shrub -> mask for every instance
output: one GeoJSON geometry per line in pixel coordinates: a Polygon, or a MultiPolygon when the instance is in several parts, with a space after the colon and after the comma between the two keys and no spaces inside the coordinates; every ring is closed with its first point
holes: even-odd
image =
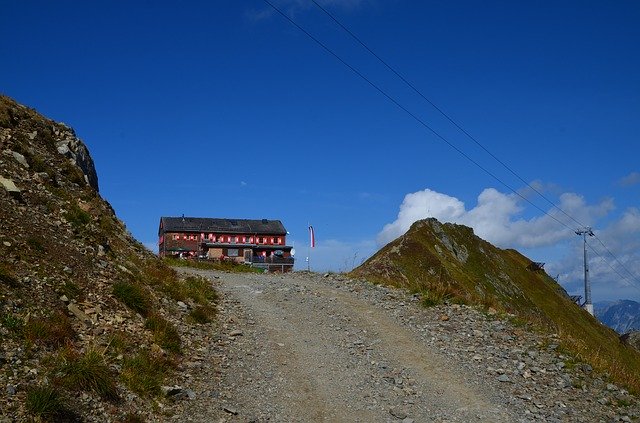
{"type": "Polygon", "coordinates": [[[131,309],[145,316],[149,313],[150,305],[150,299],[141,287],[127,282],[120,281],[115,283],[113,287],[113,292],[115,296],[131,309]]]}
{"type": "Polygon", "coordinates": [[[151,356],[148,351],[140,351],[138,354],[132,357],[125,359],[121,376],[124,383],[133,391],[142,396],[154,396],[160,394],[163,381],[170,371],[170,363],[164,358],[151,356]]]}
{"type": "Polygon", "coordinates": [[[151,330],[153,334],[154,342],[166,350],[175,353],[180,353],[181,347],[181,340],[178,332],[173,325],[161,316],[157,315],[152,315],[146,320],[145,325],[147,329],[151,330]]]}
{"type": "Polygon", "coordinates": [[[88,350],[85,354],[80,355],[70,349],[64,351],[59,357],[61,362],[56,367],[56,374],[62,384],[69,389],[76,390],[90,391],[94,392],[104,399],[112,401],[118,399],[117,388],[113,377],[105,361],[103,354],[95,350],[88,350]]]}
{"type": "Polygon", "coordinates": [[[40,344],[52,347],[57,347],[63,345],[68,341],[74,338],[75,334],[69,319],[63,312],[58,312],[50,316],[39,318],[34,318],[30,320],[24,325],[23,332],[25,339],[32,343],[40,344]]]}

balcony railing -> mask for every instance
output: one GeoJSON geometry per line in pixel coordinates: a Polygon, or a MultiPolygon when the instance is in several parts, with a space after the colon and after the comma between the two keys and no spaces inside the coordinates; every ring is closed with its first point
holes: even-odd
{"type": "Polygon", "coordinates": [[[263,263],[267,264],[290,265],[294,265],[294,257],[284,257],[272,256],[268,257],[260,256],[253,256],[251,257],[245,257],[245,263],[263,263]]]}

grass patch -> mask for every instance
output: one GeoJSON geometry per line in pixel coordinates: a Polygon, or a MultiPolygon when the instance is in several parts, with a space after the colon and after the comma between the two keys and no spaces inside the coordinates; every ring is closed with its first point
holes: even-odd
{"type": "Polygon", "coordinates": [[[132,350],[133,346],[133,343],[130,337],[126,332],[120,331],[116,331],[109,336],[108,347],[109,351],[114,355],[123,354],[132,350]]]}
{"type": "Polygon", "coordinates": [[[46,248],[44,244],[42,239],[39,238],[34,236],[29,236],[31,237],[27,238],[26,242],[30,249],[36,252],[42,253],[46,251],[46,248]]]}
{"type": "Polygon", "coordinates": [[[89,350],[82,355],[80,355],[68,348],[60,354],[59,359],[60,363],[56,367],[55,372],[60,383],[69,389],[94,392],[104,399],[114,401],[118,399],[118,394],[115,380],[104,359],[104,355],[95,350],[89,350]]]}
{"type": "Polygon", "coordinates": [[[0,283],[2,283],[12,288],[16,288],[19,286],[19,282],[16,276],[10,271],[4,267],[0,264],[0,283]]]}
{"type": "Polygon", "coordinates": [[[448,285],[440,284],[434,284],[428,288],[422,287],[414,291],[420,294],[420,302],[423,307],[432,307],[447,303],[456,303],[461,304],[465,303],[464,298],[458,295],[457,291],[448,285]]]}
{"type": "Polygon", "coordinates": [[[193,299],[197,303],[203,305],[216,302],[218,298],[217,292],[213,288],[209,279],[197,276],[189,276],[184,281],[187,291],[187,296],[193,299]]]}
{"type": "Polygon", "coordinates": [[[150,310],[151,302],[150,298],[140,286],[128,282],[120,281],[114,284],[113,289],[113,294],[128,307],[144,316],[148,315],[150,310]]]}
{"type": "Polygon", "coordinates": [[[228,261],[200,260],[190,260],[178,259],[170,257],[166,257],[162,259],[167,265],[175,267],[186,267],[204,270],[211,270],[226,271],[238,273],[264,273],[263,269],[256,268],[229,260],[228,261]]]}
{"type": "Polygon", "coordinates": [[[0,324],[7,329],[10,333],[17,334],[21,333],[24,325],[24,321],[22,319],[11,314],[4,314],[0,316],[0,324]]]}
{"type": "Polygon", "coordinates": [[[76,204],[72,204],[70,208],[67,212],[65,216],[66,220],[76,229],[83,229],[86,225],[90,223],[92,219],[90,214],[82,209],[76,204]]]}
{"type": "Polygon", "coordinates": [[[215,315],[216,311],[214,307],[205,305],[198,305],[191,310],[187,318],[192,322],[201,324],[205,324],[210,322],[215,315]]]}
{"type": "Polygon", "coordinates": [[[82,293],[82,290],[74,283],[70,281],[65,281],[62,287],[61,288],[61,292],[70,299],[76,299],[80,297],[82,293]]]}
{"type": "Polygon", "coordinates": [[[123,423],[144,423],[145,421],[143,417],[137,414],[131,413],[126,414],[121,421],[123,423]]]}
{"type": "Polygon", "coordinates": [[[155,314],[146,319],[145,328],[152,330],[154,342],[164,349],[173,353],[180,353],[181,349],[181,341],[180,336],[176,328],[169,322],[160,315],[155,314]]]}
{"type": "Polygon", "coordinates": [[[57,389],[51,386],[35,386],[28,389],[26,395],[25,404],[28,411],[38,416],[55,421],[58,420],[55,418],[66,412],[66,407],[61,394],[57,389]]]}
{"type": "Polygon", "coordinates": [[[63,312],[58,312],[49,316],[40,318],[33,318],[26,323],[23,328],[23,334],[25,339],[30,343],[44,345],[50,347],[58,347],[64,345],[75,337],[75,333],[73,329],[69,318],[63,312]]]}
{"type": "Polygon", "coordinates": [[[137,355],[125,359],[121,376],[122,380],[131,390],[140,395],[146,397],[159,395],[161,392],[161,387],[164,379],[171,371],[171,366],[169,361],[163,358],[153,356],[147,351],[142,350],[137,355]]]}

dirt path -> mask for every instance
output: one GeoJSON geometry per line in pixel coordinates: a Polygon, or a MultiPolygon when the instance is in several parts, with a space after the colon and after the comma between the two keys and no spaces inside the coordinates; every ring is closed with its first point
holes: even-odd
{"type": "Polygon", "coordinates": [[[417,333],[400,322],[393,310],[371,302],[351,291],[334,287],[321,277],[302,274],[272,275],[200,273],[211,278],[226,299],[222,317],[227,337],[222,343],[226,351],[221,360],[222,373],[220,377],[218,391],[211,393],[221,405],[212,408],[213,401],[194,402],[191,417],[193,421],[210,421],[214,418],[232,421],[249,421],[412,422],[466,422],[470,421],[509,422],[517,421],[499,397],[492,394],[476,376],[455,368],[417,333]]]}

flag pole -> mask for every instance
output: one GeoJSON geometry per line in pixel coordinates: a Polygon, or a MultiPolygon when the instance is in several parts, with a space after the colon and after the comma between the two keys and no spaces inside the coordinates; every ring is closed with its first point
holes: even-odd
{"type": "Polygon", "coordinates": [[[307,269],[309,273],[310,271],[310,255],[311,251],[312,235],[312,228],[310,224],[308,224],[309,238],[308,250],[307,259],[307,269]]]}

